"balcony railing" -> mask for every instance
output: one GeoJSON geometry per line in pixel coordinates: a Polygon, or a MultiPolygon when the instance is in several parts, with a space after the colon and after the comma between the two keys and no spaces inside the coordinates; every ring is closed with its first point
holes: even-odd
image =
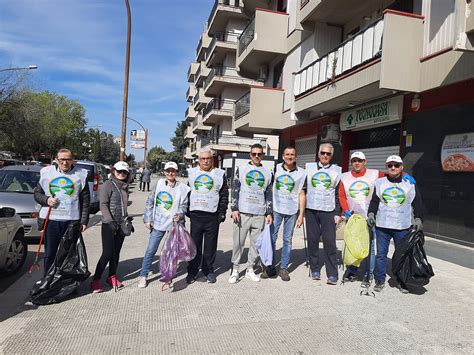
{"type": "Polygon", "coordinates": [[[196,72],[195,77],[195,83],[197,82],[199,77],[201,73],[201,66],[199,66],[196,72]]]}
{"type": "Polygon", "coordinates": [[[307,3],[309,3],[310,0],[300,0],[300,9],[304,7],[307,3]]]}
{"type": "Polygon", "coordinates": [[[233,135],[228,135],[222,134],[220,135],[216,135],[206,136],[201,138],[201,145],[204,146],[208,144],[214,144],[234,146],[246,146],[250,147],[252,145],[257,143],[262,145],[266,151],[266,146],[267,138],[250,138],[237,136],[233,135]]]}
{"type": "Polygon", "coordinates": [[[382,38],[384,26],[384,20],[381,18],[371,26],[357,33],[326,54],[302,69],[295,74],[294,83],[294,95],[297,96],[322,84],[328,82],[362,64],[381,55],[382,49],[382,38]]]}
{"type": "Polygon", "coordinates": [[[241,54],[253,40],[255,35],[255,16],[240,35],[238,38],[239,42],[239,57],[241,54]]]}
{"type": "Polygon", "coordinates": [[[241,117],[250,111],[250,90],[249,92],[245,94],[241,97],[235,102],[235,120],[239,119],[241,117]]]}
{"type": "Polygon", "coordinates": [[[200,93],[198,89],[196,93],[194,96],[193,100],[193,104],[195,107],[198,102],[200,97],[200,93]]]}
{"type": "Polygon", "coordinates": [[[213,99],[212,101],[207,104],[203,111],[203,117],[206,117],[211,111],[216,110],[226,112],[228,112],[230,115],[233,111],[234,105],[234,101],[230,100],[221,100],[213,99]]]}
{"type": "Polygon", "coordinates": [[[216,45],[219,40],[219,42],[230,43],[237,43],[239,35],[241,35],[239,33],[226,31],[226,32],[225,32],[220,31],[216,32],[211,41],[207,50],[206,54],[206,58],[208,58],[215,48],[216,45]]]}
{"type": "Polygon", "coordinates": [[[198,117],[196,117],[192,122],[192,127],[195,128],[198,124],[198,117]]]}
{"type": "Polygon", "coordinates": [[[211,82],[214,78],[215,76],[228,77],[232,77],[237,78],[241,76],[239,76],[236,68],[218,65],[213,67],[209,74],[204,82],[204,87],[206,88],[211,82]]]}

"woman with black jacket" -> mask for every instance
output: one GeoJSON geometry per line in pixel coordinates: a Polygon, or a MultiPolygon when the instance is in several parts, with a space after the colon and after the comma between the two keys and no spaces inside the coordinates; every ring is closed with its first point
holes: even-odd
{"type": "Polygon", "coordinates": [[[121,228],[121,224],[128,215],[127,210],[128,201],[129,175],[129,167],[126,162],[120,161],[113,166],[110,179],[105,182],[100,191],[100,208],[102,215],[102,254],[97,264],[91,287],[93,293],[98,293],[103,291],[101,281],[102,274],[107,264],[109,264],[109,275],[106,281],[111,286],[115,288],[119,288],[123,286],[116,274],[120,251],[124,241],[125,236],[121,228]]]}

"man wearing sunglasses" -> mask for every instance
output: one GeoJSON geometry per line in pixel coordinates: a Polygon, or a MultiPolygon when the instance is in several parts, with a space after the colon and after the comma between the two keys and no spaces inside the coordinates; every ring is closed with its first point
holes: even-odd
{"type": "Polygon", "coordinates": [[[87,179],[87,170],[74,166],[72,152],[68,149],[63,148],[58,151],[56,159],[56,164],[45,167],[40,171],[40,179],[34,191],[34,199],[41,207],[39,214],[39,229],[43,229],[44,220],[48,218],[44,239],[45,248],[44,267],[45,276],[54,262],[60,242],[71,224],[72,226],[71,230],[78,232],[85,232],[89,219],[89,214],[90,194],[87,179]]]}
{"type": "Polygon", "coordinates": [[[258,144],[253,144],[250,149],[250,157],[251,161],[246,164],[239,166],[235,174],[232,189],[232,218],[234,222],[232,262],[233,266],[231,274],[228,282],[234,284],[239,281],[239,267],[247,235],[250,234],[250,243],[245,278],[255,282],[260,281],[260,277],[254,273],[254,267],[258,254],[255,243],[257,238],[261,233],[265,225],[272,223],[272,187],[273,174],[265,168],[261,163],[264,155],[262,145],[258,144]]]}
{"type": "Polygon", "coordinates": [[[225,215],[228,203],[228,190],[227,179],[224,170],[218,168],[214,168],[213,161],[213,155],[210,149],[199,152],[199,166],[188,170],[188,174],[189,178],[188,183],[191,189],[189,197],[189,209],[191,236],[196,245],[197,253],[195,258],[189,262],[187,269],[188,273],[185,281],[190,284],[196,280],[200,267],[203,273],[206,277],[208,283],[216,283],[216,278],[213,265],[216,255],[219,228],[219,224],[225,221],[225,215]]]}
{"type": "MultiPolygon", "coordinates": [[[[394,240],[395,248],[399,245],[400,241],[408,235],[412,224],[412,214],[414,217],[414,222],[413,227],[418,230],[422,230],[422,220],[423,206],[420,194],[416,185],[404,180],[402,176],[403,166],[403,162],[400,156],[392,155],[387,158],[386,162],[387,172],[387,176],[376,180],[374,192],[369,206],[367,222],[371,228],[375,226],[377,251],[375,267],[375,283],[374,291],[381,292],[385,285],[388,252],[391,238],[394,240]]],[[[402,293],[408,293],[406,286],[400,283],[399,288],[402,293]]]]}
{"type": "Polygon", "coordinates": [[[324,264],[326,268],[327,280],[327,285],[336,285],[338,280],[337,261],[336,232],[336,225],[341,221],[338,193],[338,186],[341,176],[341,167],[331,163],[334,151],[334,147],[329,143],[324,143],[319,146],[318,155],[319,162],[306,164],[307,180],[306,211],[306,216],[308,237],[308,249],[311,272],[311,276],[313,280],[321,280],[320,272],[321,264],[319,258],[319,243],[321,235],[323,235],[324,251],[324,264]]]}

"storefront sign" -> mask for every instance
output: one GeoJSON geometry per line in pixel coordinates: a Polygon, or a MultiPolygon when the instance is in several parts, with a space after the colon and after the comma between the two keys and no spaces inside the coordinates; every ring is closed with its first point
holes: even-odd
{"type": "Polygon", "coordinates": [[[346,111],[341,114],[340,125],[342,131],[355,129],[366,128],[375,126],[379,126],[401,122],[403,105],[403,98],[401,95],[396,97],[365,105],[352,110],[346,111]]]}
{"type": "Polygon", "coordinates": [[[474,131],[469,133],[466,133],[454,135],[447,135],[444,139],[441,151],[441,159],[443,171],[454,172],[474,172],[474,131]]]}

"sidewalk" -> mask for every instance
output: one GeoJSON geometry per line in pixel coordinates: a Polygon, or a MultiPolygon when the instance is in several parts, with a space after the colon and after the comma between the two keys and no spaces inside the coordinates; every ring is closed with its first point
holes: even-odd
{"type": "MultiPolygon", "coordinates": [[[[122,250],[119,272],[126,286],[116,293],[112,290],[99,294],[90,294],[89,281],[83,285],[78,296],[60,304],[39,307],[23,305],[32,285],[42,272],[22,275],[0,295],[0,353],[146,353],[379,353],[383,352],[416,353],[471,353],[473,348],[474,304],[473,269],[433,257],[429,258],[436,275],[420,294],[401,295],[396,288],[388,286],[374,297],[360,296],[360,282],[334,286],[326,286],[324,268],[322,282],[310,281],[306,267],[302,230],[297,230],[294,237],[290,283],[273,278],[256,283],[242,277],[239,283],[231,285],[228,281],[232,242],[232,225],[229,217],[221,227],[216,266],[217,284],[207,284],[203,276],[190,286],[185,283],[185,264],[180,267],[172,289],[162,290],[156,273],[146,289],[137,289],[137,279],[148,238],[141,220],[146,193],[140,192],[135,184],[131,198],[130,213],[135,215],[135,233],[127,239],[122,250]]],[[[93,218],[94,225],[84,235],[88,253],[90,271],[93,272],[101,251],[100,220],[93,218]]],[[[465,254],[472,257],[472,249],[454,246],[465,254]]],[[[447,250],[453,247],[448,243],[441,243],[447,250]]],[[[437,241],[426,244],[436,244],[438,256],[440,247],[437,241]]],[[[158,271],[158,259],[152,269],[158,271]]]]}

